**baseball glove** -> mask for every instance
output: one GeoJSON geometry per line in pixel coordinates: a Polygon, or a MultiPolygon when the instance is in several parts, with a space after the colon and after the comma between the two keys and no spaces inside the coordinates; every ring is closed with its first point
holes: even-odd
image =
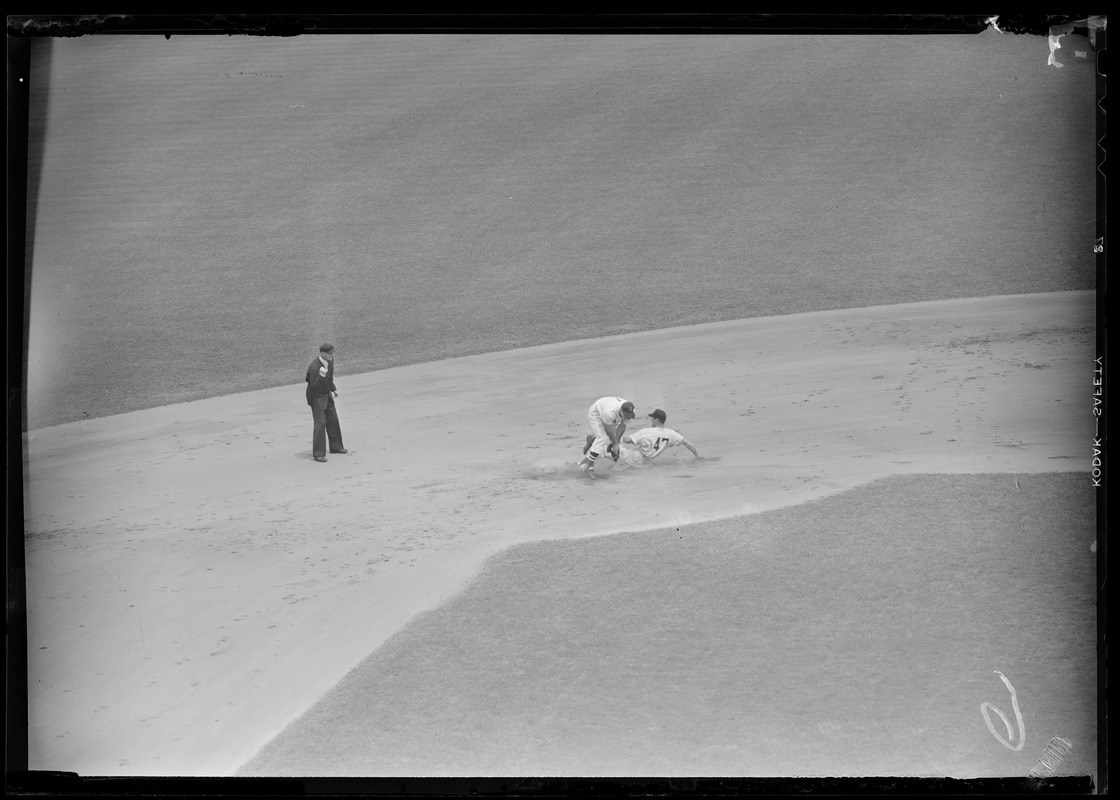
{"type": "Polygon", "coordinates": [[[620,450],[619,446],[616,444],[611,444],[608,449],[608,451],[612,459],[617,462],[619,458],[620,450]]]}

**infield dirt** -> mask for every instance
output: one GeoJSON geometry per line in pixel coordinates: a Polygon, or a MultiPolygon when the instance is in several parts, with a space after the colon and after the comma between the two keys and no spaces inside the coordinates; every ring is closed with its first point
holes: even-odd
{"type": "Polygon", "coordinates": [[[347,376],[344,351],[337,354],[340,417],[352,454],[310,461],[310,416],[299,384],[39,429],[28,436],[27,540],[31,741],[35,767],[93,774],[229,774],[410,619],[460,591],[486,558],[510,544],[685,524],[787,506],[900,472],[1042,472],[1086,469],[1093,424],[1088,395],[1092,342],[1093,293],[1071,292],[924,303],[738,321],[580,341],[347,376]],[[593,483],[566,469],[581,453],[585,423],[578,411],[605,388],[636,401],[640,413],[663,407],[673,425],[719,462],[695,464],[675,452],[661,468],[593,483]]]}

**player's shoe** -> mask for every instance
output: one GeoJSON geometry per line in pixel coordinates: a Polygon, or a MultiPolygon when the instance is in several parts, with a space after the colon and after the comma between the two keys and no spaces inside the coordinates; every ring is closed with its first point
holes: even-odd
{"type": "Polygon", "coordinates": [[[581,461],[577,466],[591,479],[598,479],[599,477],[591,465],[581,461]]]}

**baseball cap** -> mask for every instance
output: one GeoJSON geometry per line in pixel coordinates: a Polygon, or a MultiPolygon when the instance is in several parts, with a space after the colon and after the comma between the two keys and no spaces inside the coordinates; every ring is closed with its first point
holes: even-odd
{"type": "Polygon", "coordinates": [[[663,423],[666,421],[666,415],[664,411],[660,409],[655,409],[654,411],[647,415],[648,416],[656,419],[663,423]]]}
{"type": "Polygon", "coordinates": [[[621,409],[624,415],[631,419],[635,418],[635,408],[633,402],[627,401],[622,404],[621,409]]]}
{"type": "Polygon", "coordinates": [[[320,352],[327,352],[325,353],[333,352],[334,348],[333,344],[328,343],[324,343],[319,347],[320,352]]]}

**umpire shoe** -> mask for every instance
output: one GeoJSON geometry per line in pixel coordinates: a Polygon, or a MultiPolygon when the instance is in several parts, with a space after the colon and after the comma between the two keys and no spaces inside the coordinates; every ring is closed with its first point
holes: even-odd
{"type": "Polygon", "coordinates": [[[348,450],[344,448],[341,449],[329,451],[333,454],[347,454],[348,450]]]}
{"type": "Polygon", "coordinates": [[[324,456],[316,456],[315,455],[314,460],[318,462],[326,462],[327,458],[324,456]]]}

